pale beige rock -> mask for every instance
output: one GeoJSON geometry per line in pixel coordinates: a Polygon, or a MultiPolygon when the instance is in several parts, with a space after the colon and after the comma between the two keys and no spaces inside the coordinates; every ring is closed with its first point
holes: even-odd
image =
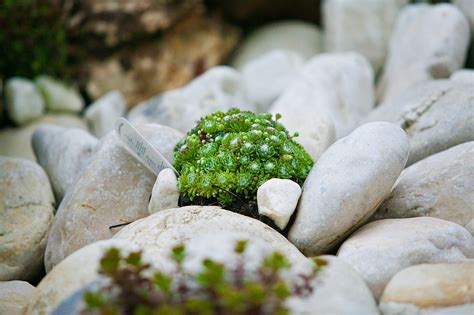
{"type": "Polygon", "coordinates": [[[318,100],[317,94],[309,84],[303,84],[296,86],[293,85],[284,91],[283,95],[273,104],[269,111],[273,114],[282,114],[280,121],[290,132],[298,132],[299,136],[293,139],[298,143],[302,145],[315,162],[322,154],[336,139],[336,130],[332,119],[327,111],[323,107],[316,104],[310,104],[307,100],[318,100]],[[303,121],[302,117],[305,117],[303,121]]]}
{"type": "Polygon", "coordinates": [[[33,82],[25,78],[17,77],[9,78],[5,85],[5,89],[6,109],[11,120],[17,124],[22,125],[27,122],[38,118],[43,115],[45,105],[41,94],[37,89],[33,82]]]}
{"type": "Polygon", "coordinates": [[[453,4],[457,6],[466,17],[469,21],[471,29],[471,31],[474,31],[474,6],[471,0],[452,0],[453,4]]]}
{"type": "Polygon", "coordinates": [[[35,163],[27,160],[4,157],[0,157],[0,280],[33,280],[43,271],[43,256],[46,244],[48,232],[52,223],[54,215],[54,196],[47,176],[41,167],[35,163]]]}
{"type": "MultiPolygon", "coordinates": [[[[306,62],[299,76],[270,108],[270,112],[282,114],[282,122],[285,126],[285,116],[298,116],[298,122],[295,127],[300,125],[302,129],[305,124],[313,125],[313,119],[319,116],[321,111],[325,111],[331,117],[336,129],[336,139],[344,136],[350,132],[362,118],[366,116],[373,108],[374,102],[373,79],[373,71],[366,58],[357,53],[351,52],[344,53],[331,53],[317,55],[306,62]],[[300,102],[293,101],[300,92],[306,97],[300,102]]],[[[304,132],[300,132],[302,139],[311,135],[304,132]]],[[[292,131],[293,123],[288,129],[292,131]]]]}
{"type": "Polygon", "coordinates": [[[337,255],[355,269],[366,282],[377,300],[380,298],[386,285],[395,274],[406,267],[422,263],[474,263],[474,238],[466,229],[459,225],[451,222],[435,218],[425,217],[417,218],[395,219],[380,220],[367,224],[349,237],[340,247],[337,255]]]}
{"type": "Polygon", "coordinates": [[[37,87],[41,92],[43,96],[47,110],[59,112],[71,112],[76,113],[81,111],[85,105],[84,101],[78,91],[62,82],[45,75],[41,75],[35,79],[37,87]]]}
{"type": "Polygon", "coordinates": [[[148,101],[141,104],[129,112],[128,117],[133,124],[150,123],[157,123],[173,127],[183,132],[187,132],[194,127],[199,119],[218,110],[226,111],[234,107],[253,110],[254,108],[246,99],[241,89],[241,74],[234,69],[226,66],[219,66],[211,69],[195,79],[185,86],[175,90],[169,91],[154,97],[148,101]]]}
{"type": "Polygon", "coordinates": [[[62,261],[41,280],[36,289],[29,303],[25,313],[30,315],[49,314],[59,305],[61,301],[77,290],[86,285],[98,277],[99,262],[105,251],[112,247],[120,248],[123,253],[140,250],[138,247],[125,241],[123,240],[107,240],[99,241],[84,247],[70,255],[62,261]]]}
{"type": "Polygon", "coordinates": [[[31,137],[38,126],[44,123],[52,124],[64,127],[72,127],[84,129],[87,129],[86,123],[80,118],[74,115],[62,114],[48,114],[26,125],[19,128],[11,128],[13,127],[5,128],[0,130],[0,155],[14,157],[23,158],[35,161],[35,155],[32,148],[31,141],[31,137]]]}
{"type": "Polygon", "coordinates": [[[337,0],[325,0],[322,7],[325,32],[325,46],[328,51],[336,52],[347,51],[356,51],[367,57],[376,72],[381,68],[384,63],[388,48],[388,45],[394,22],[400,9],[410,1],[408,0],[361,0],[357,1],[337,0]]]}
{"type": "Polygon", "coordinates": [[[231,62],[232,66],[238,69],[242,69],[245,64],[273,50],[280,49],[293,51],[301,56],[302,58],[307,59],[323,51],[323,35],[319,28],[315,25],[310,23],[299,21],[281,21],[265,25],[255,30],[245,38],[236,52],[231,62]]]}
{"type": "Polygon", "coordinates": [[[302,57],[295,52],[283,50],[273,50],[245,64],[242,70],[242,89],[244,93],[251,102],[256,105],[258,112],[266,112],[271,104],[296,78],[298,73],[304,62],[302,57]]]}
{"type": "Polygon", "coordinates": [[[173,170],[169,168],[164,168],[158,175],[155,183],[153,187],[152,192],[151,199],[148,206],[149,215],[159,211],[171,208],[177,208],[178,206],[179,197],[178,184],[176,175],[173,170]]]}
{"type": "Polygon", "coordinates": [[[301,187],[296,183],[287,179],[272,178],[261,185],[257,191],[257,197],[258,211],[260,215],[263,215],[269,218],[282,230],[284,230],[288,223],[296,207],[301,194],[301,187]]]}
{"type": "Polygon", "coordinates": [[[364,281],[355,270],[339,258],[335,256],[325,255],[317,257],[318,261],[323,261],[327,264],[320,272],[312,283],[315,289],[313,294],[309,297],[304,299],[290,298],[287,303],[288,307],[293,310],[294,314],[309,314],[310,309],[312,314],[327,314],[350,315],[358,314],[371,315],[378,315],[379,313],[374,297],[364,281]]]}
{"type": "Polygon", "coordinates": [[[474,90],[471,85],[449,80],[434,80],[417,85],[409,89],[399,97],[383,103],[367,117],[369,121],[387,121],[395,123],[405,130],[410,140],[410,155],[407,165],[410,165],[424,158],[447,149],[451,147],[465,142],[474,140],[474,90]]]}
{"type": "Polygon", "coordinates": [[[389,53],[382,77],[378,85],[378,100],[384,101],[400,95],[407,89],[419,83],[435,79],[447,78],[455,71],[464,65],[470,34],[468,21],[455,5],[447,4],[430,5],[426,4],[413,4],[404,7],[398,15],[390,41],[389,53]]]}
{"type": "Polygon", "coordinates": [[[82,167],[86,164],[91,154],[98,142],[98,139],[91,135],[85,130],[77,128],[66,128],[48,124],[41,124],[35,131],[32,137],[32,145],[38,162],[48,174],[58,205],[63,198],[67,190],[71,185],[82,167]]]}
{"type": "Polygon", "coordinates": [[[303,185],[303,191],[298,206],[295,220],[289,232],[288,239],[307,255],[315,255],[324,253],[335,246],[369,218],[388,194],[405,165],[409,152],[408,138],[400,128],[392,124],[383,122],[374,122],[359,127],[346,137],[338,141],[328,148],[314,166],[303,185]]]}
{"type": "Polygon", "coordinates": [[[84,114],[85,118],[92,133],[96,136],[100,138],[107,134],[109,131],[113,130],[117,119],[124,116],[127,105],[126,104],[123,96],[120,91],[115,90],[108,93],[90,105],[86,110],[84,114]]]}
{"type": "Polygon", "coordinates": [[[473,86],[474,86],[474,70],[470,69],[463,69],[455,72],[451,75],[450,80],[461,83],[469,84],[473,86]]]}
{"type": "Polygon", "coordinates": [[[454,222],[463,226],[474,235],[474,140],[459,145],[426,158],[405,169],[401,174],[395,185],[391,194],[379,208],[372,219],[400,218],[426,216],[434,217],[454,222]]]}
{"type": "Polygon", "coordinates": [[[234,242],[224,241],[230,233],[229,239],[246,239],[263,241],[267,247],[281,252],[291,261],[298,261],[304,257],[287,239],[267,225],[257,220],[217,207],[207,206],[189,206],[179,208],[163,210],[133,223],[125,227],[116,234],[114,238],[129,241],[145,248],[156,256],[166,256],[172,247],[182,242],[198,240],[208,235],[216,240],[210,246],[211,241],[201,243],[201,250],[195,249],[203,257],[207,255],[212,258],[224,259],[228,260],[229,252],[224,250],[219,251],[219,247],[233,248],[234,242]]]}
{"type": "Polygon", "coordinates": [[[421,264],[406,268],[396,274],[390,281],[386,287],[380,301],[380,308],[384,315],[409,314],[433,314],[431,313],[469,315],[474,311],[474,264],[421,264]]]}
{"type": "Polygon", "coordinates": [[[316,161],[328,146],[337,138],[344,136],[354,128],[360,119],[368,114],[373,107],[373,72],[367,60],[361,55],[354,53],[337,53],[333,54],[322,54],[312,58],[304,66],[298,77],[292,83],[272,105],[268,111],[274,114],[278,113],[282,115],[281,121],[290,132],[298,132],[299,136],[295,140],[305,148],[312,158],[316,161]]]}
{"type": "Polygon", "coordinates": [[[7,315],[14,315],[21,314],[28,303],[35,290],[33,286],[27,282],[21,281],[5,281],[7,282],[0,281],[0,314],[7,315]]]}
{"type": "MultiPolygon", "coordinates": [[[[76,250],[92,242],[109,238],[117,231],[113,229],[109,230],[109,226],[134,221],[148,215],[148,203],[156,177],[124,148],[114,131],[112,131],[100,141],[91,157],[78,176],[61,203],[49,235],[45,256],[45,262],[46,270],[49,271],[64,258],[76,250]]],[[[179,132],[169,127],[151,124],[139,127],[139,131],[171,161],[174,146],[183,135],[179,132]]]]}

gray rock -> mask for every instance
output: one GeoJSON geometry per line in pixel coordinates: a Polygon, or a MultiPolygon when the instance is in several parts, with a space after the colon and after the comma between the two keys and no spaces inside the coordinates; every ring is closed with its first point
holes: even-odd
{"type": "Polygon", "coordinates": [[[36,289],[28,304],[25,314],[32,315],[49,314],[65,299],[77,290],[99,277],[98,272],[100,260],[106,250],[112,247],[119,248],[125,254],[130,252],[139,250],[138,247],[128,242],[114,239],[95,242],[84,247],[73,253],[62,261],[41,280],[36,289]]]}
{"type": "Polygon", "coordinates": [[[303,145],[315,161],[320,155],[334,140],[334,127],[336,138],[342,137],[351,131],[362,117],[366,116],[373,107],[373,73],[370,65],[364,57],[355,53],[336,53],[334,54],[321,54],[308,61],[298,77],[273,104],[269,111],[273,113],[280,113],[282,117],[281,121],[291,132],[298,131],[300,136],[295,140],[303,145]]]}
{"type": "Polygon", "coordinates": [[[189,268],[193,269],[199,267],[201,259],[208,257],[224,263],[234,261],[232,254],[236,240],[243,239],[259,242],[254,249],[249,248],[247,260],[257,264],[262,255],[270,250],[277,250],[283,254],[293,263],[305,258],[285,237],[260,221],[218,207],[206,206],[189,206],[179,208],[163,210],[133,223],[125,227],[116,234],[114,238],[132,242],[143,248],[157,257],[167,257],[171,247],[184,242],[189,248],[189,268]],[[261,243],[266,250],[261,250],[261,243]]]}
{"type": "Polygon", "coordinates": [[[84,105],[84,101],[79,93],[74,89],[57,80],[52,78],[48,76],[42,75],[35,79],[37,87],[41,92],[44,98],[47,110],[51,111],[60,112],[71,112],[75,113],[79,112],[83,109],[84,105]]]}
{"type": "Polygon", "coordinates": [[[250,106],[248,102],[245,98],[241,90],[241,77],[240,73],[230,67],[222,66],[212,68],[183,87],[178,89],[166,92],[134,107],[127,116],[132,124],[157,123],[170,126],[179,130],[186,132],[193,128],[198,120],[202,117],[218,110],[225,111],[233,107],[254,110],[254,106],[250,106]]]}
{"type": "Polygon", "coordinates": [[[394,22],[400,9],[410,1],[408,0],[361,0],[357,1],[335,0],[325,0],[322,7],[325,30],[325,39],[326,49],[333,52],[352,51],[358,52],[365,56],[370,62],[377,73],[384,63],[388,48],[388,45],[394,22]]]}
{"type": "Polygon", "coordinates": [[[398,16],[390,41],[389,53],[382,77],[378,85],[378,99],[384,101],[400,95],[407,89],[419,83],[435,79],[447,78],[456,70],[463,66],[469,41],[469,26],[468,22],[461,12],[455,6],[448,4],[429,5],[425,4],[414,4],[404,7],[398,16]]]}
{"type": "Polygon", "coordinates": [[[429,315],[441,314],[464,315],[471,315],[474,310],[474,264],[421,264],[406,268],[396,274],[387,285],[381,298],[380,307],[384,315],[412,314],[429,315]]]}
{"type": "Polygon", "coordinates": [[[454,147],[426,158],[405,169],[397,181],[390,195],[374,214],[373,219],[400,218],[426,216],[434,217],[454,222],[463,226],[474,235],[474,140],[454,147]]]}
{"type": "Polygon", "coordinates": [[[405,130],[410,140],[411,149],[408,166],[424,158],[447,149],[458,144],[474,140],[474,90],[471,85],[447,80],[435,80],[418,85],[408,90],[401,96],[391,101],[385,102],[369,115],[369,120],[374,121],[382,120],[396,123],[405,130]]]}
{"type": "Polygon", "coordinates": [[[143,261],[164,272],[171,274],[175,267],[171,261],[169,255],[171,248],[179,244],[186,245],[187,259],[182,267],[188,272],[193,273],[202,269],[202,260],[207,257],[224,264],[229,265],[236,262],[234,247],[237,240],[245,239],[249,241],[245,255],[247,270],[251,272],[259,266],[263,257],[277,250],[287,255],[291,262],[309,265],[307,259],[280,234],[259,221],[215,207],[202,207],[192,206],[181,208],[165,210],[135,222],[122,229],[113,239],[99,241],[81,248],[63,260],[40,282],[28,308],[27,314],[49,314],[63,301],[74,292],[98,278],[97,272],[99,261],[105,250],[111,247],[119,247],[123,253],[140,250],[143,254],[143,261]]]}
{"type": "Polygon", "coordinates": [[[384,199],[388,196],[393,185],[403,169],[407,160],[409,152],[409,145],[408,140],[403,130],[392,124],[383,122],[374,122],[359,127],[346,137],[336,142],[328,148],[315,165],[305,181],[302,194],[297,209],[296,219],[289,232],[288,238],[293,243],[304,253],[308,256],[324,253],[335,246],[369,218],[384,199]]]}
{"type": "Polygon", "coordinates": [[[35,155],[32,148],[31,141],[32,136],[37,127],[43,123],[47,123],[65,127],[71,127],[87,129],[85,122],[77,116],[62,114],[54,114],[56,115],[49,114],[24,126],[15,128],[5,128],[0,130],[0,155],[13,157],[22,158],[34,161],[36,160],[35,155]]]}
{"type": "Polygon", "coordinates": [[[474,6],[471,0],[452,0],[453,4],[458,7],[468,20],[470,24],[471,31],[474,31],[474,6]]]}
{"type": "Polygon", "coordinates": [[[324,261],[327,265],[324,266],[313,283],[315,288],[314,294],[307,298],[301,299],[290,298],[286,305],[296,314],[309,314],[309,309],[311,314],[327,314],[350,315],[358,314],[371,315],[378,315],[379,313],[374,297],[362,278],[358,275],[356,271],[338,257],[326,255],[317,257],[317,260],[324,261]]]}
{"type": "Polygon", "coordinates": [[[35,163],[27,160],[10,158],[0,156],[0,281],[11,280],[33,280],[43,271],[43,256],[48,232],[54,217],[54,196],[47,177],[42,168],[35,163]]]}
{"type": "Polygon", "coordinates": [[[149,215],[159,211],[171,208],[178,208],[179,197],[178,184],[176,175],[173,170],[169,168],[164,168],[158,175],[155,183],[153,187],[152,192],[151,198],[148,207],[149,215]]]}
{"type": "MultiPolygon", "coordinates": [[[[124,147],[114,132],[111,132],[100,141],[88,162],[82,169],[62,201],[49,234],[45,257],[46,270],[49,271],[64,258],[76,250],[92,242],[109,238],[118,230],[108,228],[110,226],[122,223],[131,222],[148,215],[148,203],[156,176],[131,155],[124,147]]],[[[169,127],[157,125],[143,125],[138,130],[171,161],[173,149],[176,143],[183,135],[179,132],[169,127]]]]}
{"type": "Polygon", "coordinates": [[[304,66],[301,74],[274,104],[270,110],[272,112],[280,112],[284,118],[287,112],[297,112],[299,116],[299,124],[307,123],[312,124],[311,117],[317,115],[311,108],[321,108],[327,112],[334,122],[336,130],[336,139],[344,136],[350,132],[362,118],[368,114],[373,108],[374,103],[373,78],[373,72],[369,63],[362,55],[350,52],[345,53],[321,54],[309,60],[304,66]],[[294,90],[303,91],[307,88],[311,89],[313,97],[307,98],[303,104],[294,104],[287,94],[292,96],[296,94],[294,90]]]}
{"type": "Polygon", "coordinates": [[[37,128],[32,137],[32,145],[38,162],[48,174],[58,205],[63,198],[67,190],[71,185],[82,167],[87,161],[98,142],[98,139],[91,135],[85,130],[76,128],[66,128],[48,124],[44,124],[37,128]]]}
{"type": "Polygon", "coordinates": [[[21,281],[13,281],[1,282],[0,280],[0,314],[9,315],[22,314],[24,309],[28,303],[35,290],[33,286],[27,282],[21,281]]]}
{"type": "Polygon", "coordinates": [[[255,104],[259,112],[266,112],[271,104],[296,78],[299,71],[303,64],[303,58],[299,55],[291,51],[277,50],[273,50],[245,64],[242,70],[242,90],[251,102],[255,104]]]}
{"type": "Polygon", "coordinates": [[[278,99],[272,106],[269,111],[273,114],[282,114],[280,121],[291,133],[298,132],[299,136],[293,139],[297,142],[302,145],[315,162],[317,161],[323,152],[335,141],[336,133],[334,123],[327,110],[319,103],[317,92],[310,84],[305,83],[303,84],[290,86],[278,99]]]}
{"type": "Polygon", "coordinates": [[[7,80],[5,89],[6,107],[9,116],[12,121],[19,125],[22,125],[43,115],[45,106],[41,93],[37,89],[33,82],[27,79],[18,77],[14,77],[7,80]]]}
{"type": "Polygon", "coordinates": [[[296,183],[287,179],[272,178],[261,185],[257,191],[257,197],[258,211],[260,215],[263,215],[269,218],[282,230],[284,230],[288,223],[296,207],[301,194],[301,187],[296,183]]]}
{"type": "Polygon", "coordinates": [[[471,234],[460,225],[440,219],[427,217],[395,219],[380,220],[367,224],[349,237],[340,247],[337,255],[349,264],[362,276],[377,299],[381,296],[386,285],[397,272],[409,266],[424,263],[474,263],[474,240],[471,234]]]}
{"type": "Polygon", "coordinates": [[[244,39],[231,62],[232,66],[238,69],[242,69],[245,64],[273,50],[279,49],[293,51],[299,54],[302,58],[307,59],[323,51],[323,35],[319,28],[315,25],[310,23],[299,21],[281,21],[265,25],[255,30],[244,39]]]}
{"type": "Polygon", "coordinates": [[[85,118],[92,133],[96,136],[100,138],[102,137],[110,131],[114,129],[116,120],[125,114],[126,106],[125,100],[122,94],[117,90],[108,93],[96,101],[87,108],[84,114],[85,118]]]}
{"type": "Polygon", "coordinates": [[[454,72],[449,79],[455,82],[463,83],[467,84],[474,85],[474,70],[468,69],[464,69],[454,72]]]}

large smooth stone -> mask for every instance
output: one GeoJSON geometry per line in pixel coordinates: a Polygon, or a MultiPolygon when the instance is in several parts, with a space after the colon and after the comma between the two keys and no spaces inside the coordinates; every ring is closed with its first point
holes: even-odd
{"type": "Polygon", "coordinates": [[[68,188],[70,187],[80,170],[87,161],[98,142],[98,139],[91,135],[85,130],[76,128],[66,128],[48,124],[44,124],[37,128],[32,137],[32,145],[38,162],[44,169],[49,176],[58,205],[63,198],[68,188]]]}
{"type": "MultiPolygon", "coordinates": [[[[115,132],[111,132],[100,141],[91,157],[78,176],[61,203],[49,235],[45,256],[45,262],[46,270],[49,271],[64,258],[76,250],[95,241],[110,238],[118,230],[114,229],[110,230],[108,226],[134,221],[148,215],[148,203],[156,176],[153,174],[125,149],[115,132]]],[[[163,153],[166,159],[172,162],[173,149],[178,140],[184,136],[179,132],[166,126],[154,125],[139,126],[139,131],[156,147],[163,153]]]]}
{"type": "Polygon", "coordinates": [[[456,70],[464,65],[470,34],[468,21],[455,5],[447,4],[430,5],[426,4],[412,4],[404,7],[398,15],[390,41],[389,53],[382,77],[379,83],[377,92],[379,101],[388,100],[401,94],[407,89],[419,83],[435,79],[447,78],[456,70]]]}
{"type": "Polygon", "coordinates": [[[72,127],[77,128],[87,129],[86,123],[82,119],[77,116],[64,114],[48,114],[24,126],[15,128],[8,128],[0,129],[0,155],[28,159],[34,161],[36,160],[35,155],[32,148],[31,141],[32,136],[37,127],[43,123],[47,123],[70,128],[72,127]]]}
{"type": "Polygon", "coordinates": [[[238,259],[234,251],[236,240],[249,240],[245,256],[245,263],[246,271],[250,273],[255,272],[263,258],[275,251],[284,252],[291,262],[295,264],[297,272],[309,266],[309,261],[280,234],[259,221],[215,207],[204,207],[192,206],[182,208],[170,209],[140,220],[126,227],[112,239],[97,242],[84,247],[71,255],[58,264],[38,285],[38,289],[29,306],[29,314],[48,314],[63,301],[69,304],[69,309],[75,309],[74,304],[78,303],[77,299],[68,300],[69,295],[99,278],[97,272],[98,262],[106,249],[113,246],[121,248],[122,252],[126,252],[141,250],[143,254],[143,261],[166,273],[171,274],[175,271],[175,266],[170,257],[171,248],[179,244],[184,244],[186,248],[186,259],[183,267],[185,271],[193,274],[202,270],[202,259],[210,258],[229,267],[234,265],[238,259]],[[209,230],[201,228],[207,223],[211,226],[209,230]],[[231,225],[224,226],[218,227],[219,223],[231,225]],[[240,225],[244,227],[235,228],[240,225]],[[219,233],[217,238],[215,232],[219,233]],[[78,272],[73,271],[80,268],[78,272]]]}
{"type": "Polygon", "coordinates": [[[49,314],[66,298],[71,294],[85,285],[98,278],[99,276],[98,272],[100,260],[106,250],[112,247],[120,248],[123,254],[133,251],[139,251],[138,247],[125,241],[117,240],[107,240],[99,241],[84,247],[70,255],[62,261],[41,280],[36,289],[29,303],[25,314],[32,315],[49,314]]]}
{"type": "Polygon", "coordinates": [[[267,225],[258,220],[213,206],[190,206],[163,210],[133,223],[125,227],[114,236],[115,239],[121,239],[132,242],[150,251],[166,257],[171,248],[179,243],[197,240],[203,237],[211,236],[209,241],[201,243],[201,249],[194,249],[199,257],[208,257],[219,259],[230,259],[228,250],[218,250],[223,247],[232,250],[235,242],[223,241],[227,234],[232,234],[232,239],[236,235],[241,239],[258,240],[263,241],[267,247],[279,251],[284,254],[292,261],[297,261],[304,257],[287,239],[267,225]]]}
{"type": "Polygon", "coordinates": [[[271,104],[296,78],[298,73],[304,62],[301,56],[291,51],[275,50],[267,53],[254,60],[247,63],[242,70],[242,90],[251,102],[256,105],[258,112],[266,112],[271,104]]]}
{"type": "Polygon", "coordinates": [[[471,29],[471,31],[474,31],[474,6],[471,0],[452,0],[453,4],[457,6],[466,17],[469,21],[471,29]]]}
{"type": "Polygon", "coordinates": [[[451,75],[450,80],[454,81],[455,82],[463,83],[467,84],[474,85],[474,70],[470,69],[462,69],[455,72],[451,75]]]}
{"type": "Polygon", "coordinates": [[[369,63],[363,56],[355,53],[336,53],[332,54],[321,54],[309,60],[304,66],[299,75],[275,102],[269,110],[272,113],[280,113],[282,117],[281,122],[292,132],[297,131],[300,135],[295,140],[304,146],[313,158],[317,159],[320,155],[334,140],[334,133],[337,139],[350,132],[362,118],[366,116],[373,108],[374,93],[373,88],[373,72],[369,63]]]}
{"type": "MultiPolygon", "coordinates": [[[[344,136],[350,132],[362,118],[366,116],[373,108],[374,103],[373,78],[373,72],[369,63],[361,54],[349,52],[343,53],[321,54],[309,60],[304,66],[299,77],[283,94],[273,105],[270,111],[282,114],[282,122],[286,127],[285,116],[293,116],[298,115],[298,125],[313,124],[312,118],[317,116],[322,111],[327,112],[334,122],[336,130],[336,139],[344,136]],[[301,103],[294,99],[300,90],[306,98],[301,103]],[[310,88],[311,94],[305,92],[310,88]]],[[[306,133],[300,132],[303,137],[307,137],[306,133]]],[[[287,128],[292,129],[293,124],[287,128]]]]}
{"type": "Polygon", "coordinates": [[[384,63],[388,48],[388,45],[394,22],[400,9],[410,1],[408,0],[361,0],[357,1],[337,0],[325,0],[322,7],[325,32],[325,48],[329,51],[335,52],[350,51],[356,51],[367,57],[376,72],[381,68],[384,63]]]}
{"type": "Polygon", "coordinates": [[[179,89],[173,90],[154,97],[148,101],[140,104],[127,115],[132,124],[157,123],[169,126],[185,132],[187,132],[195,126],[196,122],[204,116],[213,113],[218,110],[225,111],[234,107],[253,110],[255,108],[249,105],[241,90],[241,74],[232,68],[224,66],[219,66],[211,69],[195,79],[185,86],[179,89]]]}
{"type": "Polygon", "coordinates": [[[289,50],[299,54],[302,58],[307,59],[323,51],[323,35],[319,28],[315,25],[310,23],[299,21],[281,21],[265,25],[255,30],[245,38],[236,52],[230,64],[237,69],[242,69],[245,64],[273,50],[289,50]]]}
{"type": "Polygon", "coordinates": [[[390,195],[374,214],[373,219],[399,218],[425,216],[434,217],[454,222],[463,226],[474,235],[474,140],[451,148],[445,151],[433,155],[414,164],[403,171],[390,195]]]}
{"type": "Polygon", "coordinates": [[[48,111],[65,112],[70,112],[75,113],[79,112],[83,109],[84,105],[84,101],[78,91],[62,82],[45,75],[41,75],[35,79],[37,87],[41,92],[44,98],[46,107],[48,111]]]}
{"type": "Polygon", "coordinates": [[[474,264],[421,264],[406,268],[396,274],[390,281],[386,287],[380,301],[380,308],[384,315],[413,314],[427,315],[430,314],[437,314],[468,315],[473,314],[474,308],[474,264]]]}
{"type": "Polygon", "coordinates": [[[124,115],[127,106],[124,97],[120,91],[116,90],[108,93],[97,100],[88,107],[85,112],[84,115],[91,131],[94,135],[100,138],[106,135],[110,131],[114,129],[117,119],[124,115]]]}
{"type": "Polygon", "coordinates": [[[367,224],[349,237],[340,247],[337,255],[349,264],[362,276],[377,299],[381,296],[385,287],[391,278],[399,271],[409,266],[424,263],[474,263],[474,240],[472,236],[466,229],[459,225],[451,222],[435,218],[425,217],[417,218],[395,219],[380,220],[367,224]]]}
{"type": "Polygon", "coordinates": [[[29,301],[35,290],[33,286],[27,282],[21,281],[8,281],[4,282],[0,281],[0,314],[11,315],[22,314],[23,310],[29,302],[29,301]]]}
{"type": "Polygon", "coordinates": [[[314,161],[317,161],[321,155],[336,139],[336,131],[333,120],[326,109],[320,103],[318,106],[315,91],[310,84],[306,83],[297,86],[293,85],[284,91],[284,92],[270,108],[269,111],[273,114],[282,114],[280,121],[291,133],[298,132],[299,136],[293,139],[295,141],[304,147],[304,148],[314,161]]]}
{"type": "Polygon", "coordinates": [[[6,106],[10,119],[17,124],[20,125],[40,117],[43,115],[45,105],[41,94],[37,89],[34,83],[26,78],[14,77],[6,81],[5,89],[6,106]]]}
{"type": "Polygon", "coordinates": [[[11,280],[34,280],[43,271],[43,256],[46,245],[47,237],[54,216],[54,196],[47,176],[41,167],[35,163],[27,160],[4,157],[0,157],[0,281],[11,280]]]}
{"type": "Polygon", "coordinates": [[[317,258],[327,263],[317,276],[314,285],[315,289],[313,294],[307,298],[303,299],[290,298],[287,304],[296,314],[309,314],[308,311],[311,310],[311,314],[327,314],[350,315],[358,314],[373,315],[378,315],[379,313],[374,297],[364,281],[355,270],[339,258],[335,256],[326,255],[317,257],[317,258]]]}
{"type": "Polygon", "coordinates": [[[166,168],[161,170],[157,177],[155,184],[153,186],[151,198],[148,207],[148,211],[151,215],[156,212],[170,208],[177,208],[179,201],[179,195],[177,177],[174,171],[170,168],[166,168]]]}
{"type": "Polygon", "coordinates": [[[449,80],[436,80],[421,84],[408,90],[399,97],[391,101],[385,102],[369,115],[368,121],[387,121],[395,123],[405,130],[410,140],[410,154],[408,166],[424,158],[447,149],[451,147],[465,142],[474,140],[474,90],[471,85],[449,80]]]}
{"type": "Polygon", "coordinates": [[[392,124],[383,122],[374,122],[362,126],[353,131],[350,135],[337,141],[329,148],[325,152],[314,166],[303,185],[303,191],[297,208],[296,219],[289,231],[288,239],[308,256],[324,253],[335,246],[369,218],[390,192],[393,185],[403,169],[407,160],[409,152],[409,145],[408,140],[403,130],[392,124]]]}

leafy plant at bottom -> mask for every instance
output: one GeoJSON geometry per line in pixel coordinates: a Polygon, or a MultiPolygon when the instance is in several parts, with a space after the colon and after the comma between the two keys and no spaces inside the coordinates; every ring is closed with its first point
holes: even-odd
{"type": "Polygon", "coordinates": [[[170,256],[175,265],[175,272],[169,275],[157,270],[153,270],[150,265],[142,262],[141,252],[134,252],[123,256],[118,248],[111,248],[105,253],[100,262],[100,273],[110,280],[109,284],[95,291],[87,291],[83,297],[86,307],[81,314],[102,314],[106,315],[119,314],[147,315],[158,314],[200,315],[223,314],[235,315],[252,314],[258,315],[269,314],[290,314],[284,303],[290,297],[305,298],[313,292],[313,281],[323,264],[316,262],[313,271],[309,274],[299,274],[293,282],[286,281],[280,273],[292,267],[284,255],[275,252],[264,258],[255,272],[249,275],[245,265],[245,253],[248,241],[238,241],[235,246],[236,262],[233,267],[228,267],[211,259],[203,259],[201,271],[191,275],[183,269],[183,265],[187,257],[185,247],[180,245],[172,249],[170,256]]]}

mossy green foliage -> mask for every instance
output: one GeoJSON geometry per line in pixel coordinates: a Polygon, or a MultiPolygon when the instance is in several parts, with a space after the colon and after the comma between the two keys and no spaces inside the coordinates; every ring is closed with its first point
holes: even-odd
{"type": "Polygon", "coordinates": [[[301,145],[296,143],[282,124],[277,121],[279,117],[273,120],[271,114],[257,114],[237,109],[232,109],[227,112],[217,112],[207,116],[200,120],[195,128],[190,131],[176,146],[174,157],[174,166],[180,174],[178,181],[180,193],[192,200],[197,197],[216,201],[223,206],[230,205],[238,199],[246,202],[255,200],[258,187],[266,181],[272,178],[290,179],[302,185],[313,165],[313,161],[301,145]]]}
{"type": "Polygon", "coordinates": [[[140,252],[133,252],[124,256],[117,247],[109,249],[101,260],[99,272],[110,280],[108,285],[93,291],[87,291],[83,296],[86,306],[82,314],[138,314],[143,315],[154,314],[207,315],[216,314],[237,315],[290,314],[284,302],[290,297],[307,298],[314,290],[314,281],[325,262],[315,261],[314,268],[306,274],[298,273],[292,281],[284,279],[281,275],[282,271],[291,269],[291,265],[283,254],[275,252],[264,258],[256,270],[251,273],[246,264],[246,256],[247,240],[237,241],[234,248],[235,262],[229,267],[211,259],[203,259],[201,270],[191,275],[184,267],[187,257],[186,248],[182,245],[175,246],[169,255],[175,266],[175,273],[167,274],[159,270],[154,270],[147,264],[143,263],[140,252]]]}
{"type": "Polygon", "coordinates": [[[1,52],[0,63],[0,77],[7,78],[14,76],[20,76],[32,78],[40,74],[48,74],[59,77],[65,76],[67,49],[64,22],[61,14],[60,1],[54,0],[0,0],[0,48],[1,52]]]}

